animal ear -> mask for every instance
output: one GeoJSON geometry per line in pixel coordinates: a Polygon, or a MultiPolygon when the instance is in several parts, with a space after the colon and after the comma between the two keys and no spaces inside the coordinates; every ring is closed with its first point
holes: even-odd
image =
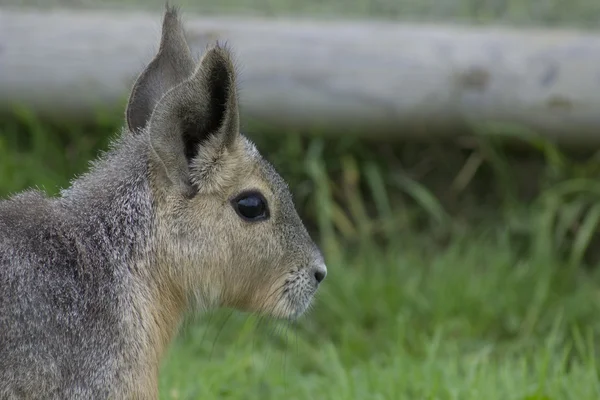
{"type": "Polygon", "coordinates": [[[171,183],[181,186],[185,192],[195,191],[190,174],[190,166],[194,168],[194,180],[197,184],[209,176],[227,151],[231,149],[239,134],[239,117],[235,69],[228,49],[217,44],[206,51],[202,58],[198,67],[191,77],[167,92],[154,109],[148,128],[150,133],[152,148],[160,160],[159,164],[165,171],[171,183]]]}
{"type": "Polygon", "coordinates": [[[132,89],[128,102],[126,113],[126,118],[129,130],[134,133],[145,127],[154,108],[160,99],[167,91],[187,78],[192,74],[195,64],[185,38],[183,28],[176,9],[167,5],[162,24],[161,39],[158,52],[142,73],[138,77],[132,89]]]}

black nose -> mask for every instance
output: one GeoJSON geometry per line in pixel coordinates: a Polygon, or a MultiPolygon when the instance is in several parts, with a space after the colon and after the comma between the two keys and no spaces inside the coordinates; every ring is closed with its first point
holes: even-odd
{"type": "Polygon", "coordinates": [[[323,267],[319,266],[314,269],[314,276],[317,282],[317,283],[321,283],[325,278],[327,274],[326,269],[323,267]]]}

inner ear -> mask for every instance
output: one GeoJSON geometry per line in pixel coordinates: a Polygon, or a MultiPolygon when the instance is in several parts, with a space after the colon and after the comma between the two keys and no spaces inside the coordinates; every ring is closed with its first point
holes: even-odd
{"type": "Polygon", "coordinates": [[[230,72],[226,66],[221,64],[217,64],[207,73],[206,88],[206,95],[209,100],[207,104],[207,113],[198,114],[188,111],[184,113],[188,118],[182,118],[182,137],[186,159],[187,159],[189,164],[197,154],[199,147],[212,135],[216,135],[225,124],[231,87],[230,76],[230,72]]]}
{"type": "Polygon", "coordinates": [[[210,102],[210,116],[207,129],[209,132],[213,132],[219,129],[224,123],[229,93],[232,89],[230,85],[229,73],[225,65],[217,64],[211,71],[209,79],[210,84],[208,89],[210,98],[215,100],[210,102]]]}
{"type": "Polygon", "coordinates": [[[227,154],[227,150],[232,148],[239,133],[239,112],[238,108],[235,71],[228,49],[217,45],[208,50],[202,58],[198,67],[190,77],[167,92],[157,105],[152,114],[149,127],[153,152],[161,159],[160,164],[172,183],[186,185],[193,181],[197,184],[211,179],[213,172],[218,170],[223,156],[227,154]],[[194,177],[191,177],[191,168],[193,164],[194,177]]]}

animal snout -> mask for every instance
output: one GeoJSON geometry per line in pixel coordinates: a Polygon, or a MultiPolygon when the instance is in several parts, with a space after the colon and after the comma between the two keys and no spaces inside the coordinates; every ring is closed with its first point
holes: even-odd
{"type": "Polygon", "coordinates": [[[314,277],[318,286],[325,278],[327,275],[327,269],[325,265],[326,264],[320,264],[312,268],[311,272],[314,277]]]}

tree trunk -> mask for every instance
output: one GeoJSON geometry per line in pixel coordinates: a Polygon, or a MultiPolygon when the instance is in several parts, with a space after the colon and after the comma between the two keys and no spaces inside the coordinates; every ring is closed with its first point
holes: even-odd
{"type": "MultiPolygon", "coordinates": [[[[371,22],[286,20],[282,19],[200,18],[182,11],[190,46],[198,56],[210,42],[227,40],[239,65],[243,125],[259,124],[274,129],[312,130],[395,139],[463,134],[468,123],[505,122],[521,124],[544,136],[561,142],[589,145],[600,141],[600,36],[577,31],[532,29],[517,31],[500,27],[487,28],[371,22]]],[[[89,119],[97,109],[122,110],[132,82],[157,50],[161,25],[161,14],[131,13],[112,13],[105,11],[45,11],[0,9],[0,111],[21,103],[38,113],[89,119]]]]}

